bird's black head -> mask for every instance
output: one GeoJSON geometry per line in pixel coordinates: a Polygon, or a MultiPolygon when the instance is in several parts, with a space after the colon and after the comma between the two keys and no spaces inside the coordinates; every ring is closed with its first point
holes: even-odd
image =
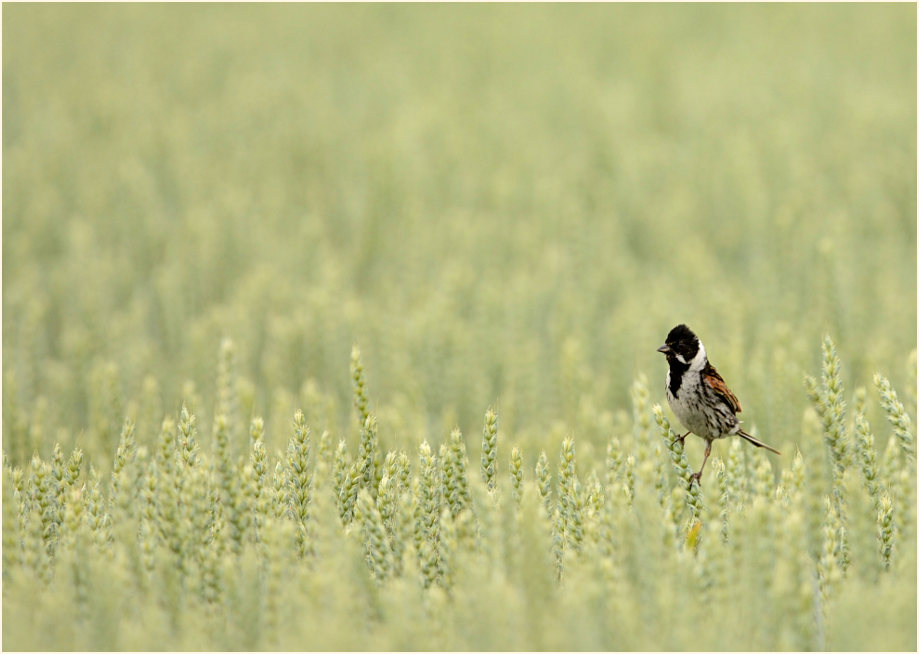
{"type": "Polygon", "coordinates": [[[666,355],[669,362],[676,360],[683,364],[688,364],[695,357],[699,350],[700,342],[697,336],[684,324],[679,324],[670,331],[665,340],[665,344],[656,350],[666,355]]]}

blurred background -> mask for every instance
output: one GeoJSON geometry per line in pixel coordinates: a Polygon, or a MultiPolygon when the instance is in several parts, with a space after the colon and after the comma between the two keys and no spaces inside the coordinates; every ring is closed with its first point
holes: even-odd
{"type": "Polygon", "coordinates": [[[349,373],[350,347],[359,345],[383,447],[414,447],[423,437],[438,443],[458,424],[476,456],[485,408],[496,404],[504,441],[521,445],[528,460],[573,434],[583,459],[631,419],[630,386],[643,376],[654,400],[662,402],[665,362],[655,351],[673,325],[685,321],[703,338],[712,359],[745,406],[745,424],[775,446],[798,444],[806,398],[801,377],[820,372],[820,342],[827,332],[837,343],[848,389],[870,385],[875,369],[888,375],[914,415],[916,319],[916,5],[65,5],[12,5],[3,8],[3,433],[5,452],[18,464],[57,442],[86,449],[91,461],[111,459],[125,414],[136,418],[138,442],[152,443],[164,415],[189,404],[207,435],[213,418],[219,343],[232,338],[240,411],[265,416],[269,452],[287,443],[294,409],[302,406],[311,425],[357,443],[349,373]]]}

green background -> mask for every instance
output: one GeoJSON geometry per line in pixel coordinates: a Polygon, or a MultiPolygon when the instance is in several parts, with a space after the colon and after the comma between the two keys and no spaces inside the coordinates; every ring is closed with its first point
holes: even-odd
{"type": "MultiPolygon", "coordinates": [[[[218,351],[225,336],[235,343],[241,416],[264,415],[269,454],[286,446],[293,410],[302,406],[310,424],[357,449],[358,428],[351,405],[349,351],[359,344],[382,445],[414,451],[423,438],[438,443],[457,425],[468,435],[470,458],[477,462],[483,411],[493,404],[500,414],[502,446],[519,445],[529,471],[541,449],[554,454],[564,436],[574,436],[585,471],[600,465],[608,437],[631,424],[630,386],[646,378],[653,402],[663,402],[664,359],[654,352],[674,324],[688,322],[743,405],[745,426],[786,453],[820,451],[803,434],[804,374],[819,375],[821,339],[829,333],[839,350],[848,389],[870,385],[873,372],[884,372],[915,416],[916,278],[916,5],[278,5],[12,5],[3,8],[3,446],[13,466],[50,453],[53,442],[82,449],[98,470],[108,470],[125,415],[136,419],[138,444],[152,446],[164,415],[176,415],[184,401],[196,415],[208,450],[216,397],[218,351]]],[[[686,443],[695,466],[702,452],[698,439],[686,443]]],[[[869,403],[872,425],[885,425],[880,409],[869,403]]]]}
{"type": "MultiPolygon", "coordinates": [[[[498,401],[508,431],[537,441],[556,420],[571,430],[578,403],[588,396],[602,409],[623,406],[632,377],[645,373],[661,391],[665,362],[653,351],[678,321],[693,326],[760,431],[778,442],[794,439],[803,372],[814,370],[823,333],[832,334],[857,379],[881,369],[897,384],[916,334],[916,45],[912,6],[59,6],[8,6],[4,32],[3,369],[26,413],[40,395],[48,400],[46,429],[94,432],[90,377],[95,365],[116,364],[115,387],[124,403],[140,396],[144,377],[158,381],[156,421],[182,404],[182,384],[191,379],[210,411],[219,338],[233,337],[240,352],[240,371],[254,386],[256,410],[286,427],[302,383],[312,377],[347,410],[349,347],[361,345],[377,410],[398,405],[410,442],[429,432],[478,423],[485,406],[498,401]]],[[[8,444],[26,457],[40,444],[8,444]]]]}

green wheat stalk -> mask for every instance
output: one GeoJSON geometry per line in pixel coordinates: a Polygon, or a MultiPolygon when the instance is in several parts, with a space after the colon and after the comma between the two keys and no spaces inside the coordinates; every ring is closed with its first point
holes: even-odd
{"type": "Polygon", "coordinates": [[[101,489],[101,479],[91,466],[87,487],[86,497],[87,518],[93,534],[94,543],[98,546],[107,546],[111,541],[111,518],[106,509],[106,502],[101,489]]]}
{"type": "Polygon", "coordinates": [[[336,448],[333,466],[333,490],[336,497],[341,497],[342,490],[347,477],[350,466],[350,461],[345,440],[340,439],[336,448]]]}
{"type": "Polygon", "coordinates": [[[826,334],[822,344],[823,361],[822,368],[822,385],[818,387],[817,381],[811,376],[805,376],[805,388],[822,421],[824,438],[831,456],[834,473],[834,493],[841,498],[841,480],[848,461],[848,446],[845,422],[845,402],[843,398],[844,391],[841,378],[839,358],[831,338],[826,334]]]}
{"type": "Polygon", "coordinates": [[[893,552],[894,546],[896,528],[894,522],[893,502],[889,494],[885,492],[881,496],[877,504],[877,537],[883,568],[885,571],[890,569],[892,552],[893,552]]]}
{"type": "Polygon", "coordinates": [[[521,503],[523,479],[522,460],[522,456],[519,448],[513,447],[511,454],[510,465],[509,467],[512,485],[512,494],[515,504],[519,508],[521,503]]]}
{"type": "Polygon", "coordinates": [[[562,552],[570,547],[576,552],[580,552],[584,534],[584,497],[580,482],[577,478],[575,448],[574,440],[570,437],[563,440],[560,452],[558,478],[558,516],[557,529],[561,536],[562,542],[562,552]]]}
{"type": "Polygon", "coordinates": [[[419,447],[419,477],[416,489],[415,516],[415,543],[421,565],[425,587],[429,586],[436,581],[439,573],[438,551],[439,537],[440,497],[439,490],[440,486],[437,473],[437,462],[427,441],[423,441],[419,447]]]}
{"type": "Polygon", "coordinates": [[[50,472],[53,484],[56,489],[58,505],[63,506],[66,493],[66,488],[64,482],[64,472],[65,464],[63,455],[63,451],[59,443],[55,442],[52,449],[52,457],[50,463],[50,472]]]}
{"type": "Polygon", "coordinates": [[[452,517],[456,518],[471,502],[467,469],[468,461],[464,439],[459,428],[451,430],[449,445],[444,451],[445,455],[442,460],[444,497],[446,498],[452,517]]]}
{"type": "Polygon", "coordinates": [[[822,370],[822,387],[818,388],[815,380],[809,376],[805,378],[805,385],[809,396],[822,420],[824,439],[830,453],[833,475],[832,496],[836,505],[834,513],[835,518],[841,525],[839,532],[839,561],[844,573],[849,561],[849,548],[847,532],[843,477],[846,469],[850,462],[850,455],[845,421],[846,407],[843,397],[844,390],[841,378],[840,361],[831,338],[826,334],[822,344],[823,361],[822,370]]]}
{"type": "Polygon", "coordinates": [[[399,470],[398,483],[398,488],[400,493],[405,493],[411,489],[411,464],[407,453],[403,451],[400,451],[398,457],[398,466],[399,470]]]}
{"type": "Polygon", "coordinates": [[[379,481],[378,476],[378,454],[379,445],[377,435],[377,426],[376,417],[370,412],[362,423],[358,456],[358,460],[360,467],[361,487],[369,490],[374,499],[379,481]]]}
{"type": "Polygon", "coordinates": [[[131,488],[126,488],[125,471],[134,461],[136,457],[135,428],[134,424],[130,419],[126,419],[124,423],[113,463],[110,511],[115,512],[116,508],[126,516],[130,509],[132,499],[131,494],[131,488]]]}
{"type": "Polygon", "coordinates": [[[11,476],[11,481],[13,485],[13,498],[16,505],[16,512],[18,531],[19,561],[22,566],[28,568],[29,566],[27,559],[29,553],[26,546],[25,537],[29,524],[29,519],[32,512],[31,505],[31,494],[26,490],[25,474],[21,468],[17,467],[12,469],[11,476]]]}
{"type": "Polygon", "coordinates": [[[384,458],[382,469],[381,483],[383,478],[389,478],[392,489],[390,492],[394,493],[398,491],[399,468],[400,464],[397,451],[392,450],[388,450],[384,458]]]}
{"type": "Polygon", "coordinates": [[[868,494],[872,501],[876,513],[880,508],[880,499],[878,479],[879,470],[873,435],[862,407],[856,410],[854,425],[856,450],[868,494]]]}
{"type": "Polygon", "coordinates": [[[843,577],[843,570],[839,563],[842,547],[840,539],[841,522],[839,516],[836,503],[829,497],[824,497],[825,519],[823,526],[823,543],[817,566],[820,592],[823,599],[827,599],[834,588],[843,577]]]}
{"type": "Polygon", "coordinates": [[[623,489],[627,502],[627,506],[631,508],[635,499],[636,487],[636,478],[635,471],[636,463],[635,458],[631,453],[627,455],[625,463],[625,485],[623,489]]]}
{"type": "Polygon", "coordinates": [[[198,433],[196,416],[188,411],[187,406],[183,404],[178,425],[177,439],[180,462],[187,467],[195,467],[198,463],[198,456],[199,448],[197,442],[198,433]]]}
{"type": "Polygon", "coordinates": [[[271,516],[276,519],[281,519],[285,517],[291,517],[290,512],[290,501],[287,474],[285,465],[280,456],[275,463],[274,469],[271,475],[270,484],[271,490],[269,503],[271,516]]]}
{"type": "Polygon", "coordinates": [[[359,463],[351,464],[345,476],[338,496],[339,500],[339,512],[342,524],[346,526],[350,525],[354,517],[354,509],[363,477],[359,463]]]}
{"type": "Polygon", "coordinates": [[[262,537],[261,533],[265,519],[268,514],[269,499],[268,492],[268,473],[267,454],[264,443],[264,421],[260,416],[254,416],[251,421],[249,432],[251,445],[249,461],[244,470],[245,493],[249,502],[249,508],[251,512],[251,524],[253,528],[253,535],[257,543],[261,542],[262,537]]]}
{"type": "Polygon", "coordinates": [[[68,490],[75,488],[81,473],[82,464],[84,459],[84,454],[83,450],[79,448],[75,448],[68,459],[64,471],[63,479],[65,486],[68,490]]]}
{"type": "Polygon", "coordinates": [[[364,370],[361,361],[360,349],[354,344],[351,353],[350,366],[354,406],[358,414],[358,420],[360,425],[364,426],[369,416],[368,403],[366,392],[366,380],[364,374],[364,370]]]}
{"type": "MultiPolygon", "coordinates": [[[[388,545],[393,555],[393,567],[398,569],[398,564],[401,558],[402,543],[397,541],[398,536],[396,520],[397,504],[398,499],[395,479],[385,470],[378,488],[376,504],[386,536],[388,545]]],[[[395,454],[391,452],[387,454],[395,454]]]]}
{"type": "Polygon", "coordinates": [[[301,558],[310,553],[309,538],[309,527],[312,486],[312,475],[310,469],[310,430],[306,423],[304,413],[298,409],[294,417],[294,434],[289,441],[287,451],[285,472],[289,510],[296,526],[298,554],[301,558]]]}
{"type": "Polygon", "coordinates": [[[691,519],[686,530],[687,534],[693,533],[701,523],[703,508],[702,498],[700,485],[693,483],[692,472],[685,454],[683,444],[671,428],[669,421],[664,415],[660,405],[656,404],[651,408],[670,455],[670,459],[685,497],[685,503],[690,508],[691,519]]]}
{"type": "Polygon", "coordinates": [[[31,465],[32,505],[40,518],[41,526],[42,542],[49,557],[53,558],[59,530],[63,517],[62,507],[60,503],[57,484],[52,473],[52,466],[36,455],[32,459],[31,465]]]}
{"type": "Polygon", "coordinates": [[[360,522],[362,544],[366,561],[374,579],[380,582],[384,581],[393,568],[392,555],[382,517],[372,497],[367,489],[361,488],[358,493],[355,518],[360,522]]]}
{"type": "Polygon", "coordinates": [[[489,408],[486,412],[483,433],[481,460],[482,477],[490,491],[494,491],[496,487],[496,473],[498,417],[493,408],[489,408]]]}
{"type": "Polygon", "coordinates": [[[888,379],[879,373],[875,373],[873,380],[881,399],[881,404],[889,421],[892,426],[901,451],[908,462],[914,464],[916,460],[914,438],[911,432],[911,423],[904,407],[898,398],[888,379]]]}
{"type": "Polygon", "coordinates": [[[535,473],[538,491],[543,503],[546,517],[551,519],[552,513],[551,479],[551,475],[545,451],[540,451],[535,469],[535,473]]]}

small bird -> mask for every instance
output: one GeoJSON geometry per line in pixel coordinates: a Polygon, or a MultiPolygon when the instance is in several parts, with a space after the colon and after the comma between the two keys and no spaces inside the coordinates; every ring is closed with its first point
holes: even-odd
{"type": "Polygon", "coordinates": [[[666,378],[666,395],[672,411],[688,431],[677,439],[682,443],[688,433],[693,433],[707,441],[701,469],[692,475],[693,479],[701,485],[702,470],[710,454],[713,440],[735,435],[739,436],[758,447],[762,447],[777,454],[781,453],[745,432],[736,416],[742,410],[739,401],[707,358],[705,347],[697,336],[684,324],[679,324],[670,331],[666,338],[665,344],[656,350],[666,356],[669,366],[666,378]]]}

